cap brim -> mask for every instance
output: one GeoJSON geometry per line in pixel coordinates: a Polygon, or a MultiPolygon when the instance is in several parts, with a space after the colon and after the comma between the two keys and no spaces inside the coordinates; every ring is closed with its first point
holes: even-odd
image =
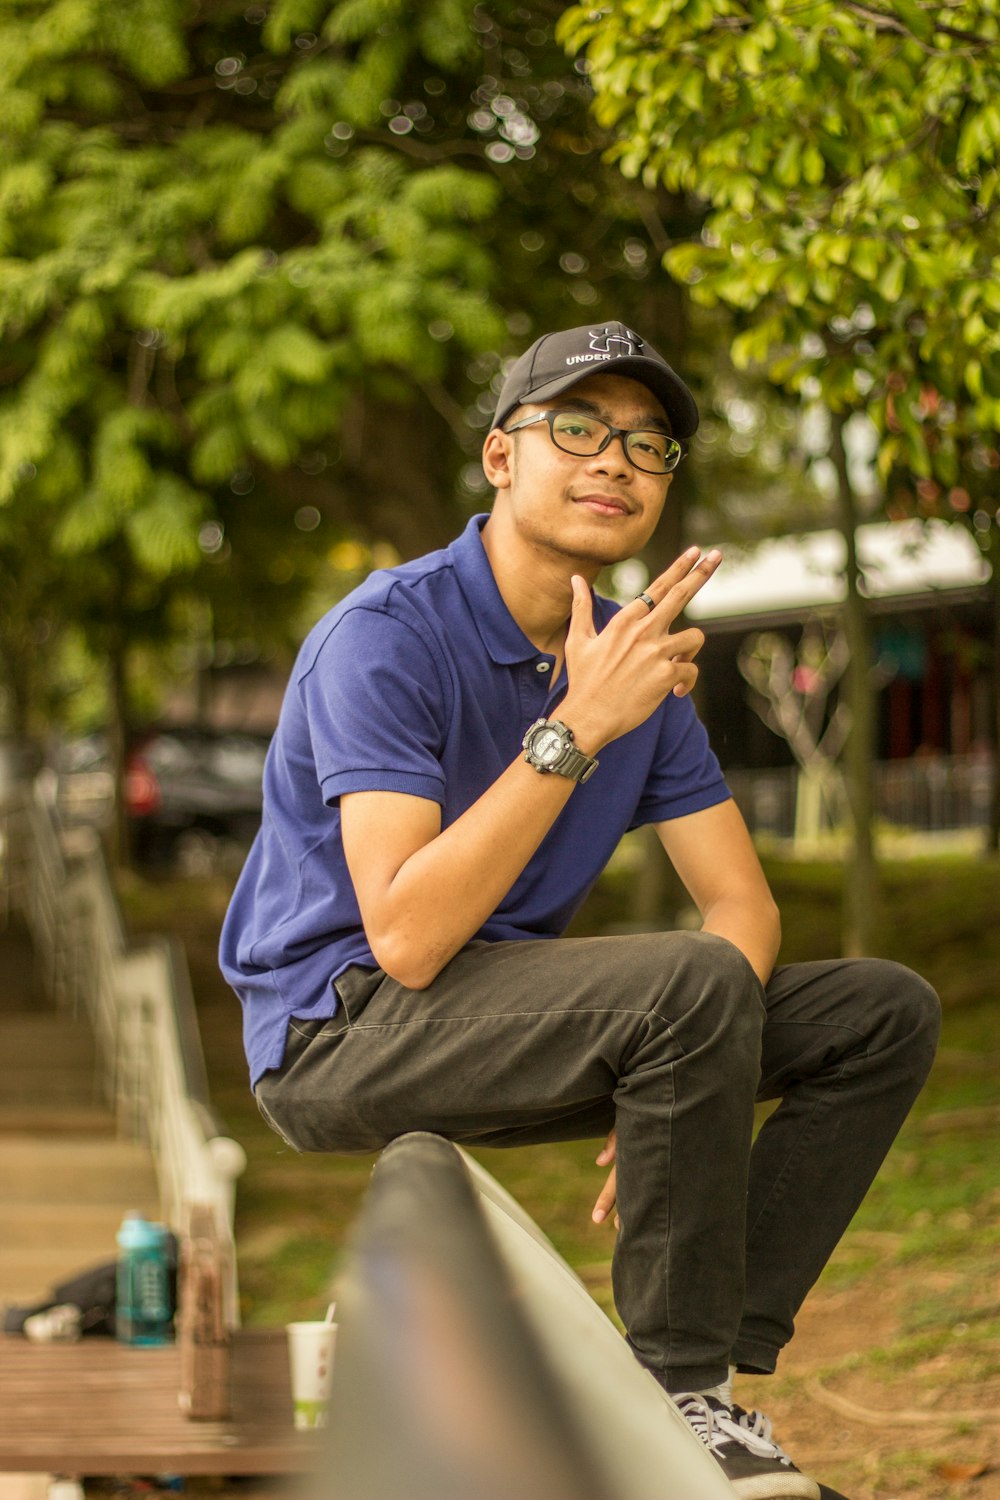
{"type": "Polygon", "coordinates": [[[608,361],[602,361],[547,382],[522,395],[505,410],[497,412],[494,425],[499,426],[517,406],[550,399],[563,393],[587,377],[596,374],[611,374],[633,379],[642,384],[656,396],[668,416],[673,435],[678,438],[688,438],[696,432],[699,424],[698,408],[688,388],[672,370],[641,357],[620,356],[608,361]]]}

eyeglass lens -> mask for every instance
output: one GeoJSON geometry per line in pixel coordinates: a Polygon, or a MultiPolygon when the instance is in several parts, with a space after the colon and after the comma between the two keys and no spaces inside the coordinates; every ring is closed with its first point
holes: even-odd
{"type": "MultiPolygon", "coordinates": [[[[581,413],[566,411],[550,414],[550,428],[554,442],[565,451],[581,456],[596,455],[608,441],[613,429],[602,420],[581,413]]],[[[659,473],[671,471],[679,460],[681,448],[674,438],[654,429],[628,431],[625,440],[626,453],[635,466],[647,472],[659,473]]]]}

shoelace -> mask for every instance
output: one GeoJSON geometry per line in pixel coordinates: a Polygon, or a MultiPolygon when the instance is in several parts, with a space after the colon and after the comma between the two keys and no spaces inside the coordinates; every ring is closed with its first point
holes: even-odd
{"type": "Polygon", "coordinates": [[[710,1451],[717,1452],[725,1442],[735,1441],[758,1456],[773,1459],[794,1468],[790,1458],[771,1437],[771,1424],[768,1418],[755,1411],[749,1413],[736,1406],[730,1409],[712,1398],[693,1393],[683,1393],[672,1398],[694,1432],[710,1451]]]}
{"type": "Polygon", "coordinates": [[[769,1418],[760,1412],[755,1410],[748,1412],[734,1403],[732,1413],[739,1428],[765,1443],[780,1461],[794,1467],[790,1458],[773,1438],[772,1424],[769,1418]]]}

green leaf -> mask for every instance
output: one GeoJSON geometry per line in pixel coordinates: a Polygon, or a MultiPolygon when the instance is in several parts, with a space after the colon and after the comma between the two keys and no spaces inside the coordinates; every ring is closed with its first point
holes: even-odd
{"type": "Polygon", "coordinates": [[[283,53],[290,49],[296,35],[318,32],[330,0],[273,0],[263,27],[263,41],[272,52],[283,53]]]}
{"type": "Polygon", "coordinates": [[[332,8],[324,28],[326,36],[332,41],[344,43],[357,43],[377,34],[380,29],[400,19],[405,11],[404,0],[340,0],[332,8]]]}
{"type": "Polygon", "coordinates": [[[850,254],[850,266],[863,281],[870,282],[875,281],[879,273],[881,259],[878,245],[872,240],[868,238],[862,238],[855,241],[850,254]]]}
{"type": "Polygon", "coordinates": [[[802,143],[798,135],[792,134],[785,141],[776,159],[773,170],[776,181],[783,187],[791,187],[797,185],[800,179],[800,156],[802,149],[802,143]]]}
{"type": "Polygon", "coordinates": [[[196,479],[205,484],[212,484],[224,482],[245,463],[245,445],[240,430],[233,424],[213,426],[198,437],[191,450],[191,471],[196,479]]]}
{"type": "Polygon", "coordinates": [[[888,260],[878,277],[876,287],[880,295],[889,303],[896,303],[901,296],[906,282],[906,261],[902,255],[897,254],[888,260]]]}
{"type": "Polygon", "coordinates": [[[449,165],[427,168],[410,175],[403,190],[402,198],[406,204],[433,221],[448,221],[457,218],[472,222],[482,221],[495,211],[501,198],[500,183],[482,174],[449,165]]]}
{"type": "Polygon", "coordinates": [[[203,513],[205,499],[174,474],[160,471],[154,478],[144,504],[128,516],[125,529],[130,548],[138,565],[154,577],[164,578],[175,572],[196,567],[201,559],[197,538],[197,527],[203,513]]]}
{"type": "Polygon", "coordinates": [[[269,331],[263,342],[263,357],[284,375],[297,382],[316,383],[325,378],[330,366],[330,349],[301,324],[284,323],[269,331]]]}

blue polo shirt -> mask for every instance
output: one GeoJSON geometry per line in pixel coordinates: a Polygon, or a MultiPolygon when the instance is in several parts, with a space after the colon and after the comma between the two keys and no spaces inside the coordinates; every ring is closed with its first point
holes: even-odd
{"type": "MultiPolygon", "coordinates": [[[[541,715],[554,715],[567,684],[564,672],[553,682],[555,659],[533,647],[509,613],[495,581],[479,535],[487,517],[478,515],[450,547],[394,569],[376,572],[318,623],[302,645],[265,767],[263,822],[235,890],[223,928],[220,957],[224,974],[243,1002],[245,1044],[253,1082],[282,1061],[288,1019],[331,1017],[339,1004],[333,981],[351,965],[375,967],[341,846],[339,799],[344,793],[372,790],[401,792],[436,801],[446,828],[479,798],[520,752],[525,729],[541,715]]],[[[628,829],[706,809],[730,796],[690,698],[669,698],[644,724],[603,748],[595,776],[577,788],[520,878],[476,936],[487,940],[552,938],[562,933],[628,829]]],[[[601,629],[620,606],[595,595],[595,624],[601,629]]]]}

